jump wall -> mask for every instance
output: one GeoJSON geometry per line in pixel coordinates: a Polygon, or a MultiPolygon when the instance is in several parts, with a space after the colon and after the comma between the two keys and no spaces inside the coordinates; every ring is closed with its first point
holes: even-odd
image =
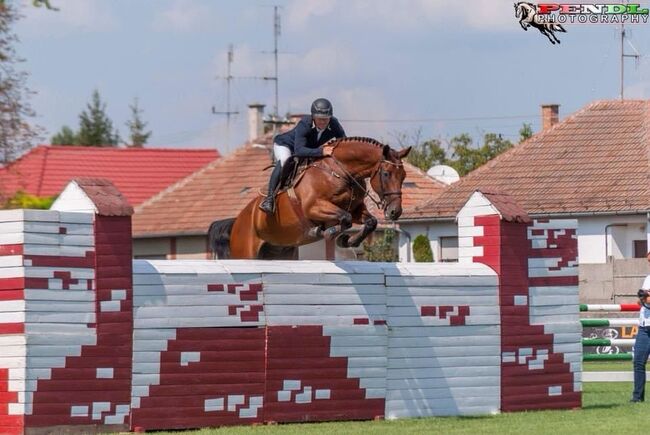
{"type": "Polygon", "coordinates": [[[581,406],[581,334],[578,316],[576,221],[531,221],[506,196],[476,192],[458,215],[460,262],[443,264],[289,261],[161,261],[131,260],[130,215],[107,216],[98,205],[93,213],[67,212],[64,195],[57,211],[14,210],[0,213],[0,433],[15,434],[164,429],[275,422],[394,418],[439,415],[473,415],[529,409],[572,408],[581,406]]]}

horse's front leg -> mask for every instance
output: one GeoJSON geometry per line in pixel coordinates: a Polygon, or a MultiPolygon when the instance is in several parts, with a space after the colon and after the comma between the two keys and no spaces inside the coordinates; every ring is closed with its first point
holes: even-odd
{"type": "Polygon", "coordinates": [[[315,222],[321,222],[325,228],[322,232],[322,236],[329,240],[333,240],[344,231],[352,226],[352,215],[331,202],[324,200],[317,200],[314,205],[309,208],[305,214],[308,219],[315,222]]]}
{"type": "Polygon", "coordinates": [[[351,237],[345,234],[338,239],[339,245],[342,247],[358,247],[365,240],[367,236],[375,230],[377,226],[377,219],[363,206],[358,215],[355,212],[354,221],[355,222],[363,223],[363,227],[358,233],[351,237]]]}

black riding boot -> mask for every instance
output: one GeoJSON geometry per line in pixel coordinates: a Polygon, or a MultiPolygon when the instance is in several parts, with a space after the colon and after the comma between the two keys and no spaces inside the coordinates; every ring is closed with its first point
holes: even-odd
{"type": "Polygon", "coordinates": [[[277,161],[270,178],[268,190],[268,193],[266,197],[259,206],[260,209],[269,214],[273,214],[275,209],[275,191],[280,180],[282,169],[281,163],[277,161]]]}

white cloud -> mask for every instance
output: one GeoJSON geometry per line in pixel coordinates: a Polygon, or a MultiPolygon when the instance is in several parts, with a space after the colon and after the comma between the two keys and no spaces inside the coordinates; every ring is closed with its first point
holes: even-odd
{"type": "Polygon", "coordinates": [[[43,7],[39,8],[31,6],[31,1],[23,0],[23,12],[26,18],[18,23],[18,31],[20,35],[35,37],[56,37],[65,36],[73,33],[106,32],[114,30],[118,24],[117,19],[112,10],[109,2],[92,2],[85,0],[68,0],[56,4],[58,11],[49,10],[43,7]]]}
{"type": "Polygon", "coordinates": [[[425,30],[431,26],[456,24],[484,31],[508,31],[517,30],[512,0],[473,0],[462,5],[448,0],[394,0],[390,1],[356,0],[352,1],[332,0],[325,2],[318,0],[294,0],[286,7],[288,24],[292,30],[303,30],[307,28],[317,28],[318,21],[327,20],[335,20],[344,22],[349,25],[363,25],[371,22],[376,27],[396,32],[412,32],[416,30],[425,30]]]}
{"type": "Polygon", "coordinates": [[[303,30],[309,23],[313,19],[321,19],[328,16],[334,11],[336,16],[341,13],[341,9],[342,3],[336,0],[330,0],[326,1],[320,0],[294,0],[286,7],[287,15],[287,23],[292,29],[299,30],[303,30]]]}
{"type": "Polygon", "coordinates": [[[207,5],[193,0],[175,0],[168,8],[160,11],[155,15],[153,23],[153,28],[160,31],[164,31],[191,32],[215,26],[215,16],[207,5]]]}

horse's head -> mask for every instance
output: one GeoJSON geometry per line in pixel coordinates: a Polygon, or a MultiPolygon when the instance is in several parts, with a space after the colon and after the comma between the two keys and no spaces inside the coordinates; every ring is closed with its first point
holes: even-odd
{"type": "Polygon", "coordinates": [[[515,2],[514,5],[516,19],[521,17],[522,20],[526,18],[530,13],[535,11],[535,4],[528,2],[515,2]]]}
{"type": "Polygon", "coordinates": [[[403,158],[407,156],[411,149],[411,147],[398,151],[392,150],[389,146],[385,145],[382,152],[382,159],[373,173],[370,178],[370,184],[374,191],[378,194],[382,204],[385,218],[389,220],[397,220],[400,216],[402,212],[402,207],[401,203],[402,197],[401,187],[406,175],[402,161],[403,158]]]}

